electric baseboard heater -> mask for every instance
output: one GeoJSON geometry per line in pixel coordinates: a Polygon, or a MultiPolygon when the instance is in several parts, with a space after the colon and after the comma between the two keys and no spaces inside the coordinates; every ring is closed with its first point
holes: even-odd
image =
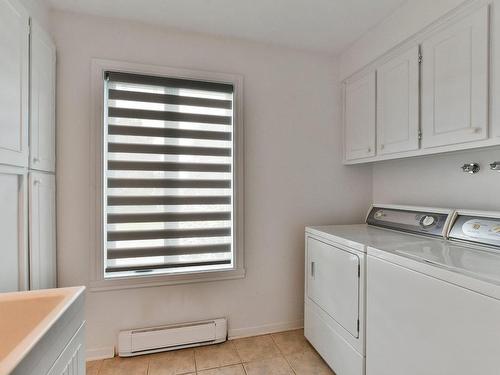
{"type": "Polygon", "coordinates": [[[119,332],[118,349],[118,353],[120,357],[126,357],[157,352],[166,351],[198,346],[220,343],[226,341],[227,337],[227,320],[223,318],[218,319],[186,323],[131,330],[123,331],[119,332]]]}

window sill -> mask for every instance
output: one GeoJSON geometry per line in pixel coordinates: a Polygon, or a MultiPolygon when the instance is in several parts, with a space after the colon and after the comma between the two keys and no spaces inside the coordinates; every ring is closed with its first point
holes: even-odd
{"type": "Polygon", "coordinates": [[[96,292],[116,290],[173,285],[217,281],[237,279],[243,279],[246,273],[244,268],[225,270],[207,272],[189,273],[173,275],[144,276],[128,277],[112,279],[105,279],[90,281],[88,288],[89,292],[96,292]]]}

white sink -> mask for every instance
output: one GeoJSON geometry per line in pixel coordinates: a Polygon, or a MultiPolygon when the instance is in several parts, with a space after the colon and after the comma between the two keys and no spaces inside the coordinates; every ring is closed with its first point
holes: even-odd
{"type": "Polygon", "coordinates": [[[84,291],[85,287],[64,288],[0,294],[0,374],[7,374],[13,372],[63,315],[84,291]]]}

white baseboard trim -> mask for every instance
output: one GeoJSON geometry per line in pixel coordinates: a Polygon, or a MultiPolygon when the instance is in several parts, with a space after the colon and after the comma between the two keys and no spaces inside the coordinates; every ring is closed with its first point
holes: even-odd
{"type": "Polygon", "coordinates": [[[303,320],[296,320],[296,321],[276,323],[244,328],[229,329],[228,332],[229,340],[260,335],[273,333],[291,330],[303,328],[303,320]]]}
{"type": "MultiPolygon", "coordinates": [[[[232,329],[228,329],[229,340],[273,333],[297,329],[303,328],[303,320],[296,320],[296,321],[276,323],[257,326],[232,329]]],[[[88,361],[104,359],[113,358],[115,354],[115,347],[104,347],[106,348],[92,349],[86,349],[86,360],[88,361]]]]}
{"type": "Polygon", "coordinates": [[[115,354],[115,352],[114,347],[104,347],[106,348],[92,349],[87,349],[86,352],[86,361],[98,360],[103,359],[113,358],[115,354]]]}

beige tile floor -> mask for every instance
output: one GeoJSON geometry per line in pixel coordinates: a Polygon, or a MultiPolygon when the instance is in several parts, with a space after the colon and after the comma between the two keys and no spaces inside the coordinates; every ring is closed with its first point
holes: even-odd
{"type": "Polygon", "coordinates": [[[335,375],[306,340],[301,329],[279,333],[252,337],[228,341],[221,344],[208,346],[127,358],[117,358],[87,362],[87,375],[94,375],[227,375],[335,375]]]}

